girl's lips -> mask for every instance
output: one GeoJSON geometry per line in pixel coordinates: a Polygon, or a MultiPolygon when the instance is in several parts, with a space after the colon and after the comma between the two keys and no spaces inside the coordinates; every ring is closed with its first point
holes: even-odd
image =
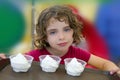
{"type": "Polygon", "coordinates": [[[64,46],[68,43],[66,42],[62,42],[64,43],[60,43],[57,45],[62,46],[64,46]]]}

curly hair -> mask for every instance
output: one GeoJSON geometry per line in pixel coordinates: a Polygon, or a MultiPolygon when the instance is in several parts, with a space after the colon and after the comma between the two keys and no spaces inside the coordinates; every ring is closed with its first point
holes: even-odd
{"type": "Polygon", "coordinates": [[[73,35],[73,41],[74,39],[73,43],[77,44],[80,43],[81,34],[82,26],[83,28],[82,23],[83,22],[78,21],[77,17],[73,12],[72,14],[72,10],[68,7],[64,5],[56,5],[51,7],[44,9],[46,10],[43,10],[39,16],[38,21],[36,25],[36,32],[37,36],[34,42],[34,44],[37,48],[41,49],[42,48],[51,46],[49,45],[50,44],[46,42],[47,36],[46,29],[49,24],[49,20],[52,18],[54,18],[58,20],[59,21],[63,22],[63,21],[67,22],[70,26],[71,30],[72,28],[74,32],[73,35]]]}

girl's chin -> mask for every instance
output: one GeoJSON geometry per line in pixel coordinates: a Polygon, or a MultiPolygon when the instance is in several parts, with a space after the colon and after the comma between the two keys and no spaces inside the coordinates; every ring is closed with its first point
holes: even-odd
{"type": "Polygon", "coordinates": [[[67,51],[69,47],[61,47],[59,48],[58,49],[58,50],[64,52],[62,51],[67,51]]]}

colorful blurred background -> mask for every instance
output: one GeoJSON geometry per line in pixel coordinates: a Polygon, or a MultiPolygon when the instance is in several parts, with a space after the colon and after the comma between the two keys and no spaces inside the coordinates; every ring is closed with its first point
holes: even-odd
{"type": "MultiPolygon", "coordinates": [[[[80,20],[81,22],[82,20],[85,26],[83,33],[83,37],[84,36],[86,41],[85,42],[84,40],[82,45],[85,45],[87,42],[87,47],[83,47],[87,50],[94,54],[104,58],[109,59],[117,63],[120,61],[120,41],[120,10],[120,1],[118,0],[112,1],[114,0],[0,0],[0,52],[2,52],[6,54],[10,54],[25,53],[33,49],[34,49],[33,43],[35,31],[35,25],[40,12],[44,9],[48,7],[53,5],[60,4],[69,5],[78,16],[79,14],[80,20]]],[[[81,48],[81,44],[77,46],[81,48]]]]}
{"type": "Polygon", "coordinates": [[[3,52],[7,54],[14,54],[20,52],[24,52],[30,50],[31,46],[31,19],[32,21],[31,16],[31,1],[19,0],[18,1],[14,0],[0,0],[0,52],[3,52]]]}

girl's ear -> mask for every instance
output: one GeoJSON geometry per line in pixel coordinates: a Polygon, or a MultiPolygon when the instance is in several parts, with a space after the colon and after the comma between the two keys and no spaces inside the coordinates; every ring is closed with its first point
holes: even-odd
{"type": "Polygon", "coordinates": [[[48,42],[47,38],[45,41],[48,43],[48,42]]]}

